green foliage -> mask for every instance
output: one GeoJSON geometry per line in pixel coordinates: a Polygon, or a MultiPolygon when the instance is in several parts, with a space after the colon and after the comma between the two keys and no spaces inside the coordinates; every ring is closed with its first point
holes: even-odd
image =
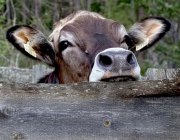
{"type": "Polygon", "coordinates": [[[91,4],[91,10],[94,12],[100,12],[101,10],[101,4],[99,2],[95,2],[91,4]]]}
{"type": "Polygon", "coordinates": [[[4,5],[5,1],[6,0],[0,0],[0,9],[2,9],[4,5]]]}
{"type": "Polygon", "coordinates": [[[180,58],[180,40],[179,42],[172,44],[168,44],[162,43],[164,44],[158,44],[156,47],[155,51],[156,53],[160,53],[162,55],[161,58],[160,60],[159,58],[159,63],[162,64],[164,60],[167,60],[172,66],[173,67],[180,67],[180,60],[179,62],[180,58]]]}
{"type": "Polygon", "coordinates": [[[112,19],[113,19],[118,22],[124,25],[128,28],[134,23],[131,22],[135,20],[134,15],[134,14],[130,9],[134,8],[133,7],[133,4],[132,6],[130,0],[120,0],[116,1],[112,0],[113,1],[109,0],[108,1],[107,5],[101,7],[102,11],[102,14],[106,17],[112,19]]]}
{"type": "Polygon", "coordinates": [[[140,65],[141,64],[140,68],[141,66],[141,75],[145,75],[146,72],[148,68],[153,68],[151,67],[155,68],[158,66],[155,65],[147,59],[143,59],[145,60],[139,60],[140,65]]]}

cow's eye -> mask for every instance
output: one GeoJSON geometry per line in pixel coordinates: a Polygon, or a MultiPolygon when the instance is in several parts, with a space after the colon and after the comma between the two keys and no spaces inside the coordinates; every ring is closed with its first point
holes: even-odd
{"type": "Polygon", "coordinates": [[[59,44],[59,50],[62,51],[66,49],[67,47],[72,46],[72,44],[66,40],[65,41],[61,41],[59,44]]]}
{"type": "Polygon", "coordinates": [[[124,43],[125,42],[129,47],[132,46],[133,43],[131,38],[129,36],[125,35],[123,42],[124,43]]]}

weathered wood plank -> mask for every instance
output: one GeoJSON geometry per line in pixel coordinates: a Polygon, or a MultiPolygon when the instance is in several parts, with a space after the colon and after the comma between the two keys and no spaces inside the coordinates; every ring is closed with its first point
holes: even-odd
{"type": "Polygon", "coordinates": [[[22,68],[5,67],[0,67],[0,82],[9,83],[36,83],[40,78],[49,73],[53,71],[54,70],[47,67],[44,65],[34,65],[32,69],[22,68]]]}
{"type": "Polygon", "coordinates": [[[2,108],[7,114],[1,116],[0,123],[1,127],[0,132],[1,139],[11,139],[16,135],[20,135],[19,138],[24,139],[36,140],[39,139],[95,139],[99,140],[114,139],[125,139],[132,140],[130,139],[147,140],[161,140],[159,139],[168,140],[179,139],[180,135],[180,107],[179,109],[180,102],[180,98],[168,97],[164,98],[140,98],[120,99],[122,98],[114,99],[91,99],[77,100],[73,99],[69,100],[55,99],[50,100],[46,99],[38,99],[12,100],[6,100],[6,107],[2,108]]]}
{"type": "Polygon", "coordinates": [[[164,70],[166,71],[166,76],[168,80],[180,79],[180,68],[178,69],[168,69],[164,70]]]}
{"type": "Polygon", "coordinates": [[[161,69],[149,68],[146,73],[147,80],[166,80],[164,79],[172,80],[176,79],[180,77],[180,69],[161,69]]]}
{"type": "Polygon", "coordinates": [[[159,69],[149,68],[146,73],[147,75],[147,80],[162,80],[167,79],[166,74],[166,73],[165,69],[159,69]]]}
{"type": "Polygon", "coordinates": [[[32,80],[32,70],[30,69],[24,69],[16,68],[4,67],[0,67],[0,82],[13,83],[17,83],[18,80],[18,83],[22,83],[31,82],[32,80]]]}
{"type": "Polygon", "coordinates": [[[71,97],[82,98],[86,97],[86,96],[90,98],[94,97],[96,98],[100,96],[108,98],[125,97],[149,96],[170,96],[174,95],[179,96],[180,94],[180,79],[176,80],[172,80],[174,81],[167,80],[147,81],[142,81],[116,82],[112,83],[108,82],[104,82],[90,83],[89,82],[70,84],[58,85],[54,84],[50,85],[46,84],[18,84],[14,85],[6,84],[0,84],[1,88],[0,89],[0,98],[12,98],[17,96],[18,97],[21,95],[23,98],[27,96],[29,97],[38,98],[46,97],[47,98],[54,98],[54,96],[57,98],[67,98],[71,97]]]}
{"type": "MultiPolygon", "coordinates": [[[[171,97],[147,98],[143,97],[135,98],[130,98],[133,96],[145,95],[145,89],[152,84],[153,81],[150,82],[144,82],[144,86],[139,94],[136,89],[139,82],[129,82],[127,90],[125,89],[128,84],[118,83],[81,83],[69,85],[35,85],[27,84],[9,85],[3,84],[1,85],[0,100],[0,126],[0,138],[5,140],[14,138],[29,139],[98,139],[129,139],[178,139],[180,136],[180,120],[179,122],[180,114],[180,97],[171,97]],[[132,92],[131,94],[128,90],[132,92]]],[[[153,96],[153,87],[150,91],[153,96]]],[[[165,85],[161,81],[160,86],[165,85]]],[[[156,91],[162,94],[164,93],[160,91],[156,91]]],[[[165,94],[169,91],[164,90],[165,94]]]]}
{"type": "Polygon", "coordinates": [[[34,140],[40,139],[47,140],[51,139],[54,140],[60,139],[71,140],[82,140],[86,139],[99,140],[119,139],[128,140],[178,140],[180,137],[180,81],[179,70],[165,70],[166,79],[153,81],[154,80],[109,83],[105,82],[89,83],[88,82],[62,85],[34,84],[0,84],[0,139],[7,140],[15,139],[34,140]]]}

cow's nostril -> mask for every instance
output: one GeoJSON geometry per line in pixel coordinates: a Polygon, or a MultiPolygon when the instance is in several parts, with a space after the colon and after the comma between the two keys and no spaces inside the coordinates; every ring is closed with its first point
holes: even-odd
{"type": "Polygon", "coordinates": [[[112,60],[109,56],[105,55],[100,55],[99,58],[99,63],[103,66],[110,66],[112,64],[112,60]]]}
{"type": "Polygon", "coordinates": [[[127,57],[127,62],[131,65],[136,64],[136,61],[134,56],[131,52],[127,57]]]}

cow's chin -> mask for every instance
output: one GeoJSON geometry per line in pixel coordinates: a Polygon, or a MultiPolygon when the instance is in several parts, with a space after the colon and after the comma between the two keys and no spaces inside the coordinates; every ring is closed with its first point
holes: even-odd
{"type": "Polygon", "coordinates": [[[129,73],[131,74],[126,73],[128,74],[121,75],[117,73],[115,74],[116,73],[111,73],[103,71],[101,71],[99,70],[94,73],[92,72],[89,77],[89,82],[102,82],[100,81],[107,82],[120,82],[133,81],[137,81],[141,80],[140,69],[138,66],[136,69],[135,69],[131,72],[129,73]],[[100,73],[97,73],[98,72],[100,73]]]}
{"type": "Polygon", "coordinates": [[[117,76],[115,77],[108,78],[99,80],[105,82],[120,82],[133,81],[137,81],[138,79],[139,78],[135,78],[131,76],[117,76]]]}

